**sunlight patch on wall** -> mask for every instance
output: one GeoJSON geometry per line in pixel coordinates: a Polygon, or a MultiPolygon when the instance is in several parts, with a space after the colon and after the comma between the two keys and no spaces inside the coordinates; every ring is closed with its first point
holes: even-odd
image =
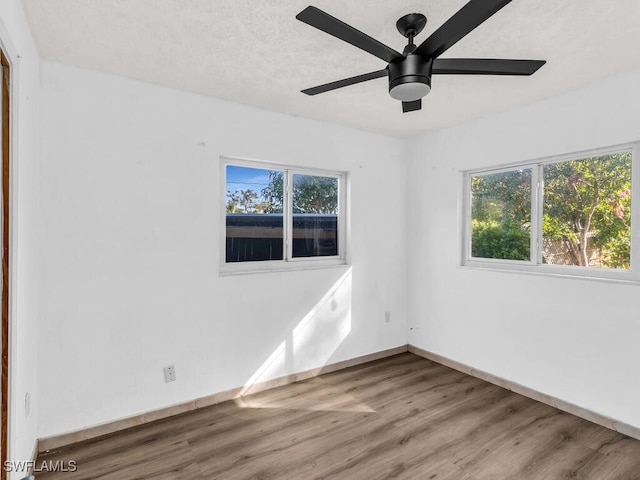
{"type": "Polygon", "coordinates": [[[345,274],[341,276],[319,301],[314,305],[304,317],[287,332],[278,346],[245,384],[245,388],[241,392],[241,396],[250,394],[254,385],[280,377],[324,366],[351,331],[352,272],[350,268],[345,274]]]}

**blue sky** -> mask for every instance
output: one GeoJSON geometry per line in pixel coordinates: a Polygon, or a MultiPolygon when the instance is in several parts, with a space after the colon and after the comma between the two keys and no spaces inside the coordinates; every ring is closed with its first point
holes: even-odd
{"type": "Polygon", "coordinates": [[[241,166],[227,165],[226,170],[226,191],[245,190],[250,189],[261,195],[261,190],[269,184],[269,170],[241,166]]]}

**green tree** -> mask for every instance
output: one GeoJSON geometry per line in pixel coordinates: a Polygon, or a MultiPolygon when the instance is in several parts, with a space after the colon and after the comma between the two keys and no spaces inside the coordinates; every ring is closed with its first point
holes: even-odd
{"type": "Polygon", "coordinates": [[[240,193],[237,189],[236,191],[227,191],[226,213],[242,213],[242,209],[240,206],[240,193]]]}
{"type": "Polygon", "coordinates": [[[258,194],[254,191],[250,189],[245,190],[227,191],[227,196],[226,213],[255,213],[259,210],[260,204],[256,201],[258,198],[258,194]]]}
{"type": "Polygon", "coordinates": [[[267,186],[261,190],[261,193],[265,203],[265,213],[283,213],[284,189],[284,172],[280,171],[273,171],[269,171],[269,181],[267,186]]]}
{"type": "MultiPolygon", "coordinates": [[[[333,177],[293,174],[293,213],[326,214],[332,214],[337,213],[338,205],[338,180],[333,177]]],[[[261,190],[262,195],[267,205],[268,213],[281,213],[284,200],[284,171],[269,171],[269,184],[261,190]]]]}
{"type": "Polygon", "coordinates": [[[544,176],[543,237],[548,238],[562,239],[574,265],[589,266],[588,249],[592,246],[601,249],[601,260],[607,266],[617,268],[628,268],[629,263],[631,182],[631,157],[629,152],[544,165],[544,176]]]}
{"type": "Polygon", "coordinates": [[[531,168],[476,176],[471,177],[472,209],[472,236],[471,247],[472,257],[515,260],[528,260],[530,256],[531,184],[531,168]]]}
{"type": "Polygon", "coordinates": [[[337,213],[338,203],[338,182],[337,178],[321,176],[299,175],[293,175],[293,213],[329,214],[333,214],[337,213]]]}
{"type": "Polygon", "coordinates": [[[495,221],[526,224],[530,222],[531,196],[531,169],[523,169],[471,177],[472,202],[472,213],[473,219],[479,222],[495,221]]]}

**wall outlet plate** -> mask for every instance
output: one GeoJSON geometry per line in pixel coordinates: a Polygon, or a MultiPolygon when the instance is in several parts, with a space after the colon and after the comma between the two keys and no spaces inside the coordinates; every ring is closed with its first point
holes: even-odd
{"type": "Polygon", "coordinates": [[[165,382],[166,383],[172,382],[176,380],[176,376],[175,369],[174,365],[171,365],[164,368],[164,372],[165,382]]]}

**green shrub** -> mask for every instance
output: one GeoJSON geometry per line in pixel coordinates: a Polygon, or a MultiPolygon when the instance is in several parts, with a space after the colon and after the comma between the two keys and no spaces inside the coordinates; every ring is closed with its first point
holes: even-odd
{"type": "Polygon", "coordinates": [[[520,225],[513,223],[506,223],[474,222],[472,236],[472,256],[478,258],[506,259],[511,260],[530,260],[530,233],[520,225]]]}

